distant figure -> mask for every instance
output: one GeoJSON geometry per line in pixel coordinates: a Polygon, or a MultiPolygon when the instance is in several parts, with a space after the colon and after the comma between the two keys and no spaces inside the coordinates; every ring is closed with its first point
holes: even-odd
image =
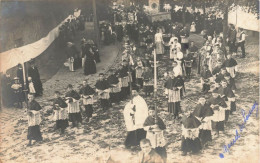
{"type": "Polygon", "coordinates": [[[96,63],[94,57],[94,53],[90,45],[86,45],[84,48],[82,53],[84,57],[84,75],[86,75],[95,74],[96,72],[96,63]]]}
{"type": "Polygon", "coordinates": [[[229,48],[229,53],[235,55],[236,53],[236,48],[235,44],[236,42],[236,38],[237,32],[234,25],[233,24],[229,24],[229,27],[227,35],[227,40],[229,48]]]}
{"type": "Polygon", "coordinates": [[[236,50],[237,52],[237,48],[240,47],[242,51],[242,55],[241,58],[245,58],[245,42],[246,34],[244,33],[244,29],[242,28],[237,29],[240,31],[238,31],[237,44],[236,50]]]}
{"type": "Polygon", "coordinates": [[[22,85],[22,89],[24,90],[24,77],[22,64],[18,64],[17,74],[16,74],[19,79],[20,84],[22,85]]]}
{"type": "Polygon", "coordinates": [[[12,81],[10,77],[10,74],[8,74],[4,73],[1,78],[1,96],[2,102],[1,104],[6,107],[11,107],[13,104],[14,99],[13,96],[13,92],[11,87],[12,83],[12,81]]]}
{"type": "Polygon", "coordinates": [[[21,85],[18,77],[15,77],[14,80],[14,85],[13,83],[11,87],[14,93],[13,95],[14,95],[13,97],[14,101],[14,105],[15,103],[17,108],[22,108],[23,106],[23,104],[22,104],[24,101],[24,94],[22,88],[22,83],[21,85]]]}
{"type": "Polygon", "coordinates": [[[155,50],[158,57],[158,59],[160,59],[162,54],[164,54],[164,47],[163,34],[161,29],[157,29],[157,33],[155,35],[155,39],[154,37],[155,43],[155,50]]]}
{"type": "Polygon", "coordinates": [[[170,39],[169,43],[170,47],[170,59],[173,60],[173,59],[176,60],[177,58],[177,52],[180,52],[181,50],[181,45],[178,41],[178,38],[174,36],[170,39]]]}
{"type": "Polygon", "coordinates": [[[32,60],[28,63],[30,63],[30,66],[28,70],[28,76],[32,78],[32,81],[34,85],[36,93],[35,96],[42,96],[43,92],[42,83],[40,79],[40,75],[38,69],[35,64],[35,62],[36,61],[32,60]]]}
{"type": "Polygon", "coordinates": [[[195,22],[192,22],[190,29],[191,34],[192,33],[195,33],[196,31],[196,26],[195,22]]]}
{"type": "Polygon", "coordinates": [[[36,93],[34,85],[32,81],[32,78],[30,77],[28,77],[28,87],[29,93],[30,93],[35,95],[36,93]]]}

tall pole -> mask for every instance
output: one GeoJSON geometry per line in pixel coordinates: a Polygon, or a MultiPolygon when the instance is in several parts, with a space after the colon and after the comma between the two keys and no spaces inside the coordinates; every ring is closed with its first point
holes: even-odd
{"type": "Polygon", "coordinates": [[[92,0],[93,9],[93,13],[94,25],[94,29],[96,40],[96,42],[99,48],[100,45],[100,41],[99,28],[99,23],[96,10],[96,0],[92,0]]]}
{"type": "Polygon", "coordinates": [[[23,82],[24,85],[23,90],[25,95],[25,99],[26,107],[28,107],[28,102],[27,98],[28,90],[27,86],[28,72],[26,71],[27,69],[26,63],[24,61],[22,65],[23,71],[24,84],[23,82]]]}
{"type": "Polygon", "coordinates": [[[158,124],[157,111],[157,65],[156,61],[157,63],[156,54],[155,50],[153,51],[154,55],[154,98],[155,112],[155,124],[158,124]]]}

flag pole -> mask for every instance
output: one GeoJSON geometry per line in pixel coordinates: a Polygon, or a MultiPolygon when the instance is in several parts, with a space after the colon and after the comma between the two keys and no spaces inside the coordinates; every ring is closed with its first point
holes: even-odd
{"type": "Polygon", "coordinates": [[[157,61],[155,49],[154,48],[153,54],[154,52],[154,99],[155,113],[155,124],[158,124],[157,113],[157,63],[156,63],[157,61]]]}
{"type": "Polygon", "coordinates": [[[22,65],[23,71],[23,75],[24,81],[23,85],[24,83],[23,91],[25,95],[25,99],[26,107],[28,107],[27,92],[28,92],[27,83],[28,74],[25,67],[26,67],[26,63],[24,61],[22,65]]]}

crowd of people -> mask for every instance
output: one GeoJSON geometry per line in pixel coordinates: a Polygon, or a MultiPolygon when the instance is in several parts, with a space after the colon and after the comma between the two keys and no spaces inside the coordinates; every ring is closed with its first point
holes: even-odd
{"type": "MultiPolygon", "coordinates": [[[[117,104],[121,101],[128,100],[124,109],[124,116],[127,133],[125,144],[126,148],[140,146],[142,150],[140,157],[140,162],[166,162],[167,156],[165,139],[163,133],[166,127],[163,121],[156,113],[159,109],[152,106],[148,106],[145,100],[138,92],[143,92],[147,98],[154,93],[154,56],[160,62],[164,62],[170,58],[173,68],[159,75],[164,76],[164,85],[158,85],[159,88],[164,89],[164,94],[168,103],[168,112],[174,122],[181,123],[182,129],[181,150],[185,156],[190,152],[196,154],[203,148],[207,148],[207,146],[212,140],[218,138],[219,132],[223,132],[230,116],[236,111],[236,88],[235,83],[238,63],[233,56],[237,51],[237,47],[241,47],[242,51],[242,57],[245,57],[245,34],[241,28],[238,33],[231,24],[228,34],[228,42],[229,50],[224,46],[223,39],[221,35],[222,30],[218,27],[215,19],[212,20],[213,25],[209,26],[205,38],[205,44],[200,48],[195,46],[194,42],[189,39],[190,33],[202,30],[198,22],[200,22],[200,14],[198,13],[189,19],[192,26],[194,21],[196,25],[192,27],[176,23],[182,19],[172,21],[156,22],[152,23],[139,20],[132,23],[125,24],[119,23],[112,25],[108,23],[101,28],[104,43],[108,45],[111,40],[123,41],[124,49],[120,66],[116,69],[110,69],[106,74],[100,73],[99,78],[96,82],[95,87],[90,86],[88,80],[83,80],[82,87],[76,91],[70,83],[67,87],[67,93],[63,95],[58,91],[55,91],[55,98],[53,101],[53,110],[56,123],[56,128],[63,134],[71,121],[73,127],[78,127],[85,118],[87,123],[92,120],[93,106],[97,98],[104,112],[113,107],[113,103],[117,104]],[[200,95],[198,102],[193,108],[182,109],[181,103],[185,96],[185,82],[189,82],[195,69],[201,78],[201,87],[202,95],[200,95]],[[81,105],[85,109],[84,117],[82,115],[81,105]]],[[[28,72],[35,90],[30,89],[28,97],[28,117],[29,121],[28,135],[29,145],[32,145],[32,140],[41,141],[42,137],[39,126],[41,119],[40,113],[42,109],[40,105],[34,100],[34,96],[42,95],[42,87],[37,69],[32,62],[31,68],[28,72]]],[[[96,73],[95,63],[100,62],[98,51],[94,42],[90,40],[82,39],[81,53],[76,49],[74,44],[70,42],[66,38],[68,49],[68,58],[73,58],[74,65],[70,66],[70,72],[84,65],[84,75],[96,73]],[[79,54],[78,61],[74,54],[79,54]]],[[[19,82],[16,77],[14,84],[9,88],[13,89],[18,88],[14,93],[20,97],[24,100],[22,84],[18,86],[19,82]]],[[[10,98],[16,100],[17,105],[20,106],[21,98],[10,98]]],[[[5,81],[10,81],[7,75],[5,81]]],[[[20,76],[18,72],[17,75],[22,83],[20,76]]]]}

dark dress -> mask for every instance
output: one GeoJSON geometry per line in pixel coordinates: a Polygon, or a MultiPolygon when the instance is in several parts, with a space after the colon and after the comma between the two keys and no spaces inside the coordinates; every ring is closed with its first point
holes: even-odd
{"type": "Polygon", "coordinates": [[[17,76],[19,79],[20,84],[22,84],[22,89],[24,89],[24,82],[23,69],[22,68],[18,68],[17,72],[17,76]]]}
{"type": "Polygon", "coordinates": [[[90,52],[90,48],[92,47],[88,46],[85,46],[83,49],[83,54],[85,57],[84,70],[84,74],[86,75],[95,74],[96,72],[96,63],[94,57],[94,53],[90,52]]]}
{"type": "Polygon", "coordinates": [[[29,75],[32,79],[32,81],[34,85],[36,93],[36,96],[41,95],[42,95],[43,92],[42,83],[40,79],[40,75],[37,67],[29,67],[28,72],[28,77],[29,75]]]}
{"type": "Polygon", "coordinates": [[[11,87],[12,82],[11,78],[6,76],[7,75],[3,75],[1,78],[1,92],[2,102],[3,106],[7,107],[11,107],[13,104],[14,100],[13,96],[14,98],[14,94],[11,87]]]}
{"type": "MultiPolygon", "coordinates": [[[[34,125],[36,126],[29,126],[28,128],[28,132],[27,139],[30,140],[42,141],[43,137],[42,139],[42,135],[40,131],[40,126],[38,125],[34,125]]],[[[31,102],[29,102],[28,107],[29,112],[31,110],[39,111],[43,108],[39,105],[39,103],[34,100],[31,102]]]]}
{"type": "Polygon", "coordinates": [[[92,45],[92,49],[94,53],[94,60],[97,62],[95,63],[100,63],[101,62],[100,58],[99,51],[96,45],[92,45]]]}

